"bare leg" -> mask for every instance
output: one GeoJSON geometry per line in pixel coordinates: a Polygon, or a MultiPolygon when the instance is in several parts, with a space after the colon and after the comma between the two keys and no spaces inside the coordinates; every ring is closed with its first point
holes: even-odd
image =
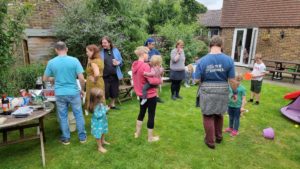
{"type": "Polygon", "coordinates": [[[98,151],[102,153],[106,153],[108,151],[103,147],[102,143],[102,139],[104,135],[102,135],[101,139],[97,139],[98,147],[98,151]]]}
{"type": "Polygon", "coordinates": [[[110,145],[110,143],[105,141],[105,138],[104,133],[101,138],[101,141],[102,145],[110,145]]]}
{"type": "Polygon", "coordinates": [[[260,94],[259,93],[255,93],[256,102],[257,101],[261,100],[260,99],[260,94]]]}
{"type": "Polygon", "coordinates": [[[254,99],[254,92],[251,92],[250,99],[254,99]]]}
{"type": "Polygon", "coordinates": [[[110,102],[111,107],[115,107],[115,101],[116,99],[115,98],[111,98],[111,104],[110,102]]]}

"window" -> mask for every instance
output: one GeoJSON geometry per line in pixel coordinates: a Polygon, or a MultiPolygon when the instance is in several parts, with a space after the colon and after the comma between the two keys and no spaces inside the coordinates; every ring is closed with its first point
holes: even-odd
{"type": "Polygon", "coordinates": [[[208,36],[209,40],[211,37],[215,35],[219,35],[220,31],[220,29],[218,28],[211,28],[208,32],[208,36]]]}

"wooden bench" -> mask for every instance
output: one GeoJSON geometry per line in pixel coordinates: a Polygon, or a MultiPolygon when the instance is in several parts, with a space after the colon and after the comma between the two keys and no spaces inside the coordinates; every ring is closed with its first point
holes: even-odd
{"type": "Polygon", "coordinates": [[[276,73],[283,75],[281,74],[283,73],[292,75],[293,79],[293,83],[295,83],[297,75],[298,76],[300,76],[300,72],[292,72],[284,70],[279,70],[272,68],[267,70],[272,74],[272,80],[274,80],[275,74],[276,73]]]}
{"type": "Polygon", "coordinates": [[[133,86],[131,84],[131,79],[129,78],[122,78],[124,79],[120,80],[119,90],[119,94],[118,101],[120,105],[121,103],[122,102],[127,100],[131,100],[132,98],[132,96],[131,91],[133,90],[133,86]]]}

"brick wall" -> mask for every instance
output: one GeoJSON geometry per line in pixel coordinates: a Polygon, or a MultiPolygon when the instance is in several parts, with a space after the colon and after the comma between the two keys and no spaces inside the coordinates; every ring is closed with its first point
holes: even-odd
{"type": "MultiPolygon", "coordinates": [[[[300,52],[299,48],[300,44],[300,28],[259,28],[259,30],[256,49],[256,53],[262,53],[263,57],[266,59],[271,59],[282,60],[295,61],[300,62],[300,52]],[[284,31],[284,35],[285,35],[283,39],[281,39],[280,34],[281,31],[284,31]]],[[[232,43],[233,39],[234,29],[232,28],[225,28],[223,29],[222,30],[222,35],[224,38],[224,52],[229,55],[231,55],[232,43]]]]}
{"type": "Polygon", "coordinates": [[[28,20],[28,28],[32,28],[47,29],[52,28],[55,20],[63,11],[63,7],[55,0],[30,0],[28,1],[34,4],[35,4],[34,9],[31,15],[28,20]]]}
{"type": "Polygon", "coordinates": [[[259,30],[259,35],[257,43],[257,52],[261,52],[265,58],[274,59],[286,60],[291,61],[295,61],[300,62],[300,52],[299,48],[300,44],[300,28],[274,28],[270,29],[266,28],[262,28],[260,29],[259,30]],[[283,39],[281,39],[280,34],[281,30],[282,32],[283,30],[285,35],[283,39]],[[267,40],[263,38],[267,36],[271,37],[267,40]],[[270,33],[271,34],[267,35],[269,31],[270,33]]]}
{"type": "Polygon", "coordinates": [[[234,29],[228,28],[230,29],[222,29],[221,31],[221,35],[224,39],[224,53],[230,56],[231,56],[231,52],[233,37],[234,29]]]}

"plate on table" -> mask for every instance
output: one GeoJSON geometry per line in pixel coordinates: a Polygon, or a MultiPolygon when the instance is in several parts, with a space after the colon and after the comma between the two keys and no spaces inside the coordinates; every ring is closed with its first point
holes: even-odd
{"type": "Polygon", "coordinates": [[[43,109],[43,105],[29,105],[28,107],[34,110],[38,110],[43,109]]]}

